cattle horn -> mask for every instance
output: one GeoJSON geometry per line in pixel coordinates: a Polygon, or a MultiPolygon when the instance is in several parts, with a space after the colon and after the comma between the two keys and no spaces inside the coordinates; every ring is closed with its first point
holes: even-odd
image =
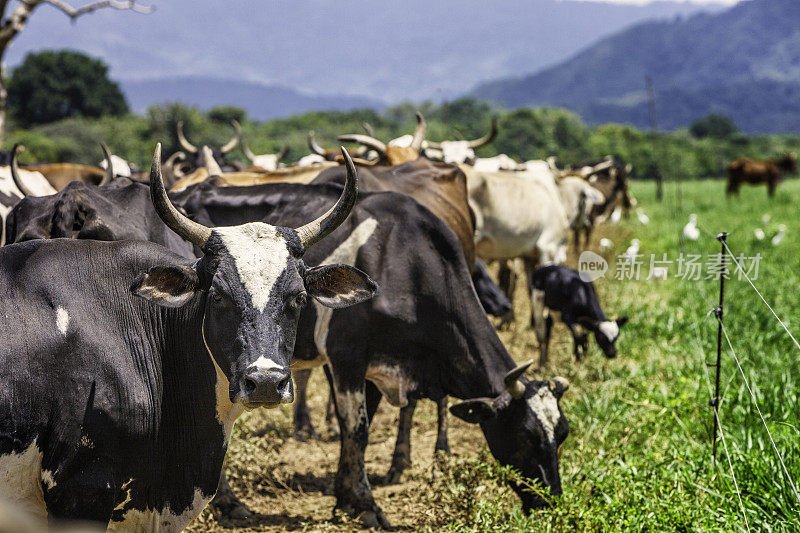
{"type": "Polygon", "coordinates": [[[427,131],[427,125],[425,120],[422,114],[417,110],[416,115],[418,124],[413,135],[412,141],[410,147],[418,151],[422,148],[422,144],[425,139],[427,131]]]}
{"type": "Polygon", "coordinates": [[[386,144],[370,136],[359,134],[346,134],[338,136],[338,141],[347,142],[358,143],[377,151],[381,154],[385,154],[387,149],[386,144]]]}
{"type": "Polygon", "coordinates": [[[107,146],[104,142],[100,143],[105,159],[106,163],[106,167],[103,179],[98,183],[98,186],[103,186],[107,185],[113,181],[115,176],[112,161],[111,154],[107,146]]]}
{"type": "Polygon", "coordinates": [[[489,143],[493,141],[497,135],[498,131],[498,121],[496,117],[492,117],[491,126],[490,132],[483,136],[475,140],[469,141],[469,148],[474,149],[480,147],[489,143]]]}
{"type": "Polygon", "coordinates": [[[588,173],[584,173],[583,177],[586,178],[593,175],[601,172],[614,166],[614,159],[607,159],[599,164],[591,168],[591,169],[588,173]]]}
{"type": "Polygon", "coordinates": [[[16,186],[24,196],[35,196],[34,192],[25,185],[20,176],[17,160],[17,153],[26,149],[20,143],[16,143],[12,149],[10,164],[10,167],[12,178],[16,186]]]}
{"type": "Polygon", "coordinates": [[[356,201],[357,195],[357,173],[351,157],[345,148],[341,146],[341,151],[347,170],[345,185],[340,197],[333,207],[317,219],[296,229],[304,251],[334,231],[349,215],[356,201]]]}
{"type": "Polygon", "coordinates": [[[247,143],[243,138],[241,142],[242,144],[242,149],[244,154],[250,161],[252,163],[256,156],[249,148],[248,144],[247,143]]]}
{"type": "Polygon", "coordinates": [[[232,151],[238,144],[240,140],[241,136],[241,126],[237,120],[232,120],[231,123],[234,129],[234,134],[232,138],[224,146],[220,147],[220,151],[222,154],[226,154],[232,151]]]}
{"type": "Polygon", "coordinates": [[[211,234],[211,229],[201,224],[194,222],[179,212],[170,201],[163,182],[161,168],[161,143],[157,143],[154,153],[150,176],[150,187],[151,197],[155,210],[163,222],[178,235],[201,248],[205,246],[211,234]]]}
{"type": "Polygon", "coordinates": [[[373,128],[371,124],[365,121],[363,122],[362,123],[362,127],[365,131],[367,135],[373,137],[375,136],[373,128]]]}
{"type": "Polygon", "coordinates": [[[529,361],[520,365],[508,372],[504,378],[504,382],[506,389],[514,399],[520,399],[524,396],[525,390],[525,386],[519,382],[519,379],[530,366],[532,365],[533,361],[529,361]]]}
{"type": "Polygon", "coordinates": [[[308,134],[307,138],[309,149],[314,153],[322,156],[326,156],[326,150],[319,145],[315,140],[315,133],[312,129],[308,134]]]}
{"type": "Polygon", "coordinates": [[[198,154],[199,150],[196,146],[192,145],[186,138],[183,131],[183,121],[178,121],[176,126],[177,136],[179,143],[184,150],[189,153],[194,154],[198,154]]]}
{"type": "Polygon", "coordinates": [[[290,149],[288,145],[284,145],[280,152],[277,155],[277,161],[279,161],[283,159],[289,153],[289,149],[290,149]]]}
{"type": "Polygon", "coordinates": [[[212,150],[207,146],[203,146],[202,150],[203,156],[203,160],[209,176],[222,176],[222,171],[219,165],[214,157],[212,150]]]}

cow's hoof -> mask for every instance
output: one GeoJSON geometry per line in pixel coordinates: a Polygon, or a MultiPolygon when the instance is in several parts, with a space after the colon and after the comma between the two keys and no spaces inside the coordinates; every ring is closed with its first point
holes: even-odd
{"type": "Polygon", "coordinates": [[[229,511],[226,515],[229,518],[233,520],[243,520],[251,518],[253,514],[245,505],[240,502],[236,502],[239,503],[229,511]]]}
{"type": "Polygon", "coordinates": [[[337,507],[340,511],[357,520],[363,524],[366,528],[381,529],[391,529],[391,525],[380,508],[373,502],[364,502],[366,503],[349,505],[341,507],[337,507]]]}
{"type": "Polygon", "coordinates": [[[253,514],[244,503],[239,500],[232,494],[230,494],[213,502],[212,505],[217,509],[218,509],[222,517],[232,520],[242,520],[250,518],[254,515],[253,514]]]}
{"type": "Polygon", "coordinates": [[[298,428],[294,433],[294,438],[299,441],[304,442],[311,440],[319,439],[319,437],[313,426],[309,425],[298,428]]]}
{"type": "Polygon", "coordinates": [[[403,470],[393,467],[391,467],[387,473],[384,479],[385,484],[390,485],[402,483],[401,482],[403,474],[403,470]]]}
{"type": "Polygon", "coordinates": [[[340,431],[338,423],[330,423],[327,429],[327,437],[326,437],[328,441],[335,441],[339,439],[340,435],[340,431]]]}

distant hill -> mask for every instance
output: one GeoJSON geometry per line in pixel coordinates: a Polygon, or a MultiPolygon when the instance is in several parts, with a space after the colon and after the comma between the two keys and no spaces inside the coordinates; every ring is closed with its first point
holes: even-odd
{"type": "Polygon", "coordinates": [[[741,129],[750,132],[800,132],[800,0],[749,0],[722,12],[697,14],[682,19],[641,23],[600,41],[568,60],[535,74],[515,79],[505,79],[481,85],[475,89],[474,95],[496,101],[508,106],[543,105],[563,106],[578,112],[589,122],[626,122],[642,127],[649,124],[644,79],[649,73],[654,79],[660,125],[669,129],[679,128],[710,112],[720,113],[731,117],[741,129]]]}
{"type": "Polygon", "coordinates": [[[222,105],[234,105],[246,109],[250,118],[258,120],[267,120],[275,118],[282,118],[311,111],[330,110],[348,110],[368,107],[379,109],[385,105],[378,101],[362,97],[327,95],[307,95],[290,88],[256,83],[201,77],[182,77],[177,78],[122,82],[121,86],[133,111],[139,113],[144,112],[149,105],[170,102],[180,102],[206,110],[212,107],[222,105]]]}
{"type": "MultiPolygon", "coordinates": [[[[558,63],[595,41],[643,20],[663,19],[704,10],[719,10],[720,6],[671,1],[638,5],[562,0],[408,0],[389,2],[354,0],[234,0],[140,0],[158,7],[151,15],[139,15],[106,8],[72,22],[59,10],[42,3],[3,59],[8,68],[19,64],[26,53],[34,50],[72,48],[106,60],[115,80],[166,79],[197,76],[252,81],[294,88],[306,94],[362,95],[389,103],[456,98],[481,81],[531,72],[558,63]]],[[[84,5],[90,0],[72,0],[75,5],[84,5]]]]}

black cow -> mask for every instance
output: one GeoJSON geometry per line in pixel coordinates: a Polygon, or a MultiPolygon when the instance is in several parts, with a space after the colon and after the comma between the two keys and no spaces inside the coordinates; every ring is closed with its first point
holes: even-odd
{"type": "MultiPolygon", "coordinates": [[[[341,453],[335,481],[336,507],[372,526],[390,526],[373,498],[363,465],[369,422],[383,394],[393,405],[401,407],[413,399],[428,398],[436,401],[447,395],[466,400],[450,408],[452,413],[469,422],[480,424],[494,457],[546,485],[554,496],[561,493],[557,450],[568,434],[568,423],[557,404],[567,385],[566,380],[534,381],[521,377],[528,364],[517,368],[479,304],[457,237],[440,219],[411,198],[393,192],[361,193],[351,217],[322,244],[304,257],[311,264],[333,260],[378,273],[381,290],[371,302],[332,312],[317,305],[307,307],[301,316],[292,368],[299,369],[330,363],[341,434],[341,453]]],[[[188,214],[207,223],[226,224],[263,217],[268,220],[296,219],[298,202],[316,214],[342,190],[333,184],[314,186],[277,184],[254,187],[188,190],[180,200],[188,214]]],[[[544,504],[543,497],[520,486],[514,486],[526,510],[544,504]]]]}
{"type": "Polygon", "coordinates": [[[118,178],[109,185],[101,187],[76,181],[55,194],[41,197],[29,196],[20,201],[8,215],[6,227],[6,242],[13,243],[36,239],[69,238],[104,240],[144,240],[160,244],[184,257],[195,257],[193,246],[165,226],[153,207],[148,186],[125,178],[118,178]]]}
{"type": "Polygon", "coordinates": [[[349,161],[352,177],[334,207],[312,222],[294,229],[259,223],[212,229],[185,218],[169,201],[160,176],[160,149],[157,145],[151,173],[152,195],[157,212],[171,229],[203,250],[203,257],[194,263],[155,244],[137,241],[109,242],[68,239],[30,241],[0,248],[0,316],[5,317],[3,341],[0,345],[0,472],[0,497],[51,517],[95,521],[125,530],[180,530],[200,512],[214,494],[233,423],[242,410],[291,402],[293,395],[289,364],[300,314],[308,294],[324,305],[340,307],[368,299],[377,287],[362,271],[342,265],[307,268],[302,258],[306,250],[343,223],[356,199],[355,169],[349,161]]]}
{"type": "Polygon", "coordinates": [[[593,284],[583,280],[578,272],[563,266],[549,265],[537,269],[533,273],[531,283],[533,290],[539,292],[534,297],[535,305],[543,305],[546,325],[544,341],[540,347],[541,361],[546,361],[548,348],[553,321],[552,311],[560,313],[561,319],[572,332],[574,343],[574,355],[579,362],[588,349],[587,330],[594,333],[597,342],[608,359],[616,356],[616,343],[620,330],[628,321],[628,317],[622,317],[609,321],[600,305],[593,284]]]}

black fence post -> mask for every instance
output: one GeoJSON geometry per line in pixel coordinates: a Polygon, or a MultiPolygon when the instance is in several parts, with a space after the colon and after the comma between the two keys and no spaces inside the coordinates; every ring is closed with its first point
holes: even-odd
{"type": "Polygon", "coordinates": [[[717,240],[721,242],[721,259],[719,303],[713,311],[718,320],[717,351],[716,365],[715,390],[714,396],[709,403],[714,410],[714,420],[712,444],[712,456],[714,461],[716,461],[717,445],[717,439],[719,420],[719,411],[718,411],[720,400],[719,396],[721,368],[721,343],[723,330],[722,319],[723,321],[724,290],[726,259],[726,240],[729,233],[723,232],[717,236],[717,240]]]}

